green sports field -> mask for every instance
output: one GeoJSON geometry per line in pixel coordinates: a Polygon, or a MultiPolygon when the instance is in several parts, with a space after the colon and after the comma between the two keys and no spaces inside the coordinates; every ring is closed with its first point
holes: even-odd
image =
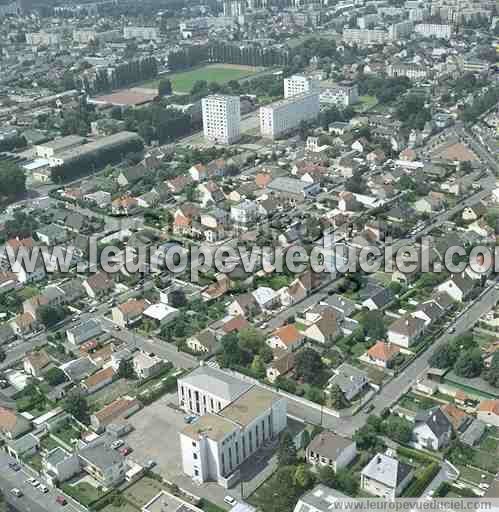
{"type": "MultiPolygon", "coordinates": [[[[172,83],[173,91],[177,93],[189,93],[196,81],[204,80],[208,82],[216,82],[220,84],[250,76],[258,72],[258,68],[246,66],[228,65],[221,64],[219,65],[209,65],[190,71],[176,73],[165,75],[165,78],[169,78],[172,83]]],[[[152,88],[157,86],[158,80],[143,84],[143,87],[150,87],[152,88]]]]}

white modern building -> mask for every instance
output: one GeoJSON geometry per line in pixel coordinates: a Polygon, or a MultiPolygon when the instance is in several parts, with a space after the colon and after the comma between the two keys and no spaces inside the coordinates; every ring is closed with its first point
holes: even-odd
{"type": "Polygon", "coordinates": [[[358,102],[359,97],[357,84],[352,82],[344,81],[333,87],[327,88],[322,90],[320,96],[320,103],[335,105],[341,107],[347,107],[358,102]]]}
{"type": "Polygon", "coordinates": [[[26,33],[26,43],[31,46],[49,46],[58,45],[61,41],[61,35],[56,32],[47,32],[42,31],[36,32],[26,33]]]}
{"type": "Polygon", "coordinates": [[[276,438],[287,426],[287,403],[284,397],[255,385],[218,413],[205,415],[195,422],[186,426],[180,434],[180,440],[182,456],[183,472],[199,482],[213,481],[226,488],[233,487],[239,480],[238,469],[242,463],[255,453],[268,441],[276,438]]]}
{"type": "Polygon", "coordinates": [[[415,27],[415,32],[420,35],[424,37],[432,37],[436,38],[449,39],[451,38],[452,30],[451,25],[445,24],[430,24],[427,23],[423,24],[417,24],[415,27]]]}
{"type": "Polygon", "coordinates": [[[123,35],[125,39],[135,39],[148,41],[149,40],[159,40],[159,30],[157,27],[139,26],[125,26],[124,28],[123,35]]]}
{"type": "Polygon", "coordinates": [[[271,104],[260,108],[260,127],[261,135],[265,137],[275,138],[297,129],[302,121],[310,121],[316,119],[320,111],[319,92],[316,92],[300,94],[271,104]]]}
{"type": "Polygon", "coordinates": [[[382,29],[344,29],[343,34],[343,41],[348,44],[356,44],[370,46],[368,45],[384,44],[388,39],[388,32],[382,29]]]}
{"type": "Polygon", "coordinates": [[[187,413],[192,413],[198,415],[202,415],[210,413],[216,413],[220,411],[250,389],[251,384],[232,376],[221,370],[207,366],[200,366],[185,376],[179,378],[177,383],[178,387],[179,406],[187,413]]]}
{"type": "Polygon", "coordinates": [[[319,90],[319,81],[315,79],[308,76],[302,75],[294,75],[284,80],[284,98],[289,98],[301,94],[311,92],[315,92],[319,90]]]}
{"type": "Polygon", "coordinates": [[[218,95],[211,95],[202,99],[202,107],[203,127],[205,139],[214,143],[227,144],[231,144],[237,142],[240,138],[240,123],[241,117],[240,98],[236,96],[218,95]]]}
{"type": "Polygon", "coordinates": [[[427,78],[429,73],[428,69],[426,66],[415,64],[411,64],[399,63],[397,64],[390,64],[387,68],[387,72],[388,76],[393,77],[406,77],[412,80],[423,80],[427,78]]]}

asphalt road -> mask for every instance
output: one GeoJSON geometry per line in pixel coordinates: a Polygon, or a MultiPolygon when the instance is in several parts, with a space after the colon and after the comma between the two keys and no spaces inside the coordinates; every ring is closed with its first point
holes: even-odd
{"type": "MultiPolygon", "coordinates": [[[[429,360],[437,347],[457,336],[469,330],[483,314],[491,310],[499,300],[499,292],[493,284],[483,292],[481,296],[477,299],[465,310],[459,316],[451,325],[455,328],[455,332],[451,334],[447,332],[440,337],[422,354],[417,358],[398,376],[384,386],[371,402],[375,407],[369,414],[380,414],[383,409],[391,406],[399,400],[401,396],[407,392],[417,379],[429,366],[429,360]]],[[[288,398],[288,414],[301,420],[326,427],[346,436],[351,436],[358,429],[364,425],[368,415],[363,410],[354,416],[338,418],[320,409],[304,404],[299,399],[293,400],[288,398]]]]}
{"type": "Polygon", "coordinates": [[[196,358],[186,353],[178,351],[176,346],[165,342],[153,336],[146,337],[141,334],[127,330],[116,330],[114,323],[106,318],[102,318],[101,321],[104,329],[109,331],[115,338],[127,343],[129,347],[142,349],[146,352],[153,352],[160,357],[173,363],[175,367],[188,369],[198,366],[199,362],[196,358]]]}
{"type": "Polygon", "coordinates": [[[40,480],[33,472],[28,470],[24,467],[18,472],[13,471],[8,467],[8,463],[15,460],[4,452],[0,452],[0,489],[9,503],[18,510],[22,512],[53,512],[60,509],[66,512],[83,512],[83,508],[77,506],[68,496],[67,504],[63,507],[55,502],[57,496],[63,494],[57,489],[49,489],[49,493],[43,493],[25,481],[32,476],[40,480]],[[23,493],[22,497],[16,497],[10,492],[12,488],[19,488],[23,493]]]}

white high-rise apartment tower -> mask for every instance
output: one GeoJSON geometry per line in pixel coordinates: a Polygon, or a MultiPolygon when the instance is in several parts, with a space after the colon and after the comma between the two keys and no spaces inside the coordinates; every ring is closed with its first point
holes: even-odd
{"type": "Polygon", "coordinates": [[[211,95],[202,100],[203,127],[205,139],[212,142],[222,144],[231,144],[237,142],[240,138],[240,98],[237,96],[215,95],[211,95]]]}
{"type": "Polygon", "coordinates": [[[318,80],[302,75],[294,75],[284,80],[284,97],[289,98],[301,94],[311,92],[317,92],[320,88],[318,80]]]}

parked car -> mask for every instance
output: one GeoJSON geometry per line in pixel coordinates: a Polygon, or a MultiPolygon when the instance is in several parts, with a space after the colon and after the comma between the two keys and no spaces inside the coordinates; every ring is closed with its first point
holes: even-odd
{"type": "Polygon", "coordinates": [[[34,487],[38,487],[40,484],[40,482],[34,478],[29,478],[26,482],[33,486],[34,487]]]}
{"type": "Polygon", "coordinates": [[[117,449],[123,446],[124,445],[124,441],[120,439],[115,441],[111,444],[111,448],[113,449],[117,449]]]}
{"type": "Polygon", "coordinates": [[[238,502],[231,496],[228,495],[224,497],[224,502],[232,506],[233,506],[238,502]]]}
{"type": "Polygon", "coordinates": [[[20,471],[21,470],[21,466],[18,463],[14,462],[9,462],[8,466],[9,466],[10,469],[16,472],[20,471]]]}
{"type": "Polygon", "coordinates": [[[67,501],[65,497],[61,495],[58,495],[55,500],[59,505],[64,506],[67,504],[67,501]]]}
{"type": "Polygon", "coordinates": [[[184,419],[185,423],[191,424],[192,423],[196,420],[196,416],[192,415],[187,415],[189,416],[185,416],[184,419]]]}
{"type": "Polygon", "coordinates": [[[127,446],[123,446],[123,447],[119,449],[119,453],[124,456],[126,456],[133,452],[132,448],[131,448],[127,446]]]}
{"type": "Polygon", "coordinates": [[[151,469],[155,467],[157,463],[153,460],[150,460],[146,462],[145,467],[150,470],[151,469]]]}
{"type": "Polygon", "coordinates": [[[21,490],[17,488],[14,488],[10,490],[11,494],[12,494],[17,497],[22,497],[23,495],[22,491],[21,490]]]}
{"type": "Polygon", "coordinates": [[[46,486],[42,484],[38,488],[43,494],[44,492],[44,494],[49,492],[48,486],[47,488],[46,486]]]}

